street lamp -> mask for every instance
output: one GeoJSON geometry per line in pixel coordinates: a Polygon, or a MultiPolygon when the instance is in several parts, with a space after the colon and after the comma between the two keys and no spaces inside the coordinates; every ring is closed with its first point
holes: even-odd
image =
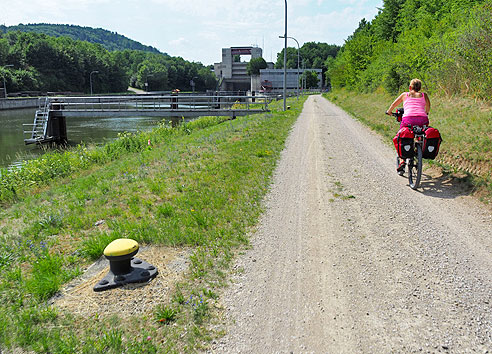
{"type": "Polygon", "coordinates": [[[199,78],[195,76],[190,80],[190,85],[192,88],[192,92],[194,95],[195,91],[195,84],[194,79],[195,79],[199,78]]]}
{"type": "Polygon", "coordinates": [[[285,1],[285,23],[284,44],[284,73],[283,94],[283,110],[286,111],[286,85],[287,71],[286,67],[287,59],[287,0],[283,0],[285,1]]]}
{"type": "Polygon", "coordinates": [[[148,85],[149,87],[148,82],[148,77],[152,77],[153,75],[154,74],[150,74],[146,75],[146,80],[145,84],[146,88],[146,92],[148,93],[148,85]]]}
{"type": "MultiPolygon", "coordinates": [[[[3,72],[3,82],[4,94],[4,98],[7,99],[7,91],[6,86],[5,75],[3,72]]],[[[8,65],[3,66],[3,68],[12,67],[15,65],[10,64],[8,65]]]]}
{"type": "Polygon", "coordinates": [[[301,85],[303,90],[305,90],[307,87],[306,83],[305,66],[305,62],[303,58],[303,72],[302,85],[301,85]]]}
{"type": "MultiPolygon", "coordinates": [[[[294,37],[290,37],[290,36],[286,38],[292,39],[297,43],[298,47],[298,52],[297,69],[297,100],[299,97],[299,79],[300,75],[299,72],[300,54],[300,48],[299,43],[294,37]]],[[[283,36],[279,36],[279,38],[283,38],[283,36]]]]}
{"type": "Polygon", "coordinates": [[[93,91],[92,76],[93,74],[97,74],[100,72],[98,71],[91,71],[90,76],[90,92],[91,96],[93,95],[93,91]]]}

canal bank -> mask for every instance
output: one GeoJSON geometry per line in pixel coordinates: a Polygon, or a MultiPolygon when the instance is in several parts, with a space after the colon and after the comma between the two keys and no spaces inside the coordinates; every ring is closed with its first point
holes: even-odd
{"type": "Polygon", "coordinates": [[[26,108],[36,108],[38,105],[38,98],[15,98],[13,99],[0,99],[0,110],[25,109],[26,108]]]}
{"type": "Polygon", "coordinates": [[[127,137],[111,143],[103,149],[79,149],[80,155],[66,168],[69,158],[41,161],[24,173],[32,172],[23,182],[14,181],[5,192],[14,188],[17,193],[13,201],[6,201],[2,209],[0,234],[9,266],[18,271],[20,259],[28,259],[21,281],[7,281],[12,272],[0,272],[0,291],[7,296],[1,309],[4,333],[0,338],[0,348],[24,347],[24,351],[43,346],[47,351],[88,352],[96,346],[115,352],[130,352],[133,348],[146,352],[195,352],[208,343],[210,323],[217,318],[220,305],[217,297],[226,271],[231,267],[231,256],[238,253],[260,212],[262,196],[268,191],[268,183],[290,129],[302,107],[302,101],[290,100],[291,109],[283,113],[277,105],[272,113],[236,119],[205,117],[176,129],[158,128],[147,136],[127,137]],[[158,268],[160,275],[147,286],[114,291],[114,303],[101,296],[91,306],[97,310],[98,318],[86,316],[85,305],[93,299],[73,292],[65,295],[65,299],[81,299],[83,312],[68,306],[63,311],[59,301],[46,314],[45,299],[49,298],[102,254],[107,240],[118,233],[132,236],[140,243],[148,245],[167,266],[158,268]],[[137,308],[134,299],[147,299],[145,291],[157,284],[162,301],[140,301],[137,308]],[[175,263],[171,252],[164,254],[161,244],[190,256],[185,262],[175,263]],[[164,283],[183,268],[187,277],[177,285],[164,283]],[[15,298],[30,299],[21,312],[32,317],[21,317],[15,298]],[[67,168],[92,161],[96,161],[85,169],[72,172],[67,168]],[[108,341],[102,334],[109,330],[114,341],[108,341]],[[70,172],[69,178],[52,174],[70,172]],[[62,320],[51,313],[67,314],[62,320]],[[166,316],[167,307],[172,310],[172,316],[166,316]],[[34,186],[29,181],[38,181],[40,187],[34,186]]]}
{"type": "MultiPolygon", "coordinates": [[[[67,120],[67,129],[69,132],[69,145],[73,146],[81,143],[96,144],[102,144],[117,138],[119,133],[128,132],[149,131],[156,127],[163,119],[159,117],[139,117],[134,117],[123,118],[103,117],[98,118],[84,117],[72,117],[67,120]]],[[[43,154],[47,151],[46,147],[42,147],[34,145],[25,145],[24,140],[29,135],[23,134],[25,127],[23,124],[32,124],[35,114],[35,108],[0,110],[0,123],[2,127],[0,130],[0,168],[8,167],[9,165],[28,160],[43,154]]]]}

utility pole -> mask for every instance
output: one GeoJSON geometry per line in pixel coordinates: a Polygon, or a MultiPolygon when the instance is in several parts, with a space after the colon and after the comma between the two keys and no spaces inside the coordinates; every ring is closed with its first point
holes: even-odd
{"type": "Polygon", "coordinates": [[[286,111],[286,94],[287,90],[286,90],[287,70],[286,66],[287,60],[287,0],[283,0],[285,1],[285,22],[284,43],[284,69],[283,96],[283,110],[286,111]]]}
{"type": "Polygon", "coordinates": [[[148,88],[149,84],[148,83],[148,79],[149,77],[153,77],[153,74],[147,74],[146,77],[145,88],[146,86],[146,91],[148,94],[148,88]]]}
{"type": "Polygon", "coordinates": [[[90,92],[91,96],[93,95],[93,91],[92,76],[93,74],[97,74],[100,72],[98,71],[92,71],[90,74],[90,92]]]}
{"type": "Polygon", "coordinates": [[[195,86],[196,84],[194,80],[195,79],[199,78],[195,76],[190,80],[190,85],[192,88],[192,94],[196,93],[195,92],[195,86]]]}

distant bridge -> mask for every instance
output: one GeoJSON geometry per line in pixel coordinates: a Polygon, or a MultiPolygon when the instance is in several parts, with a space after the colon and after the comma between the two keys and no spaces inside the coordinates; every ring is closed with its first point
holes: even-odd
{"type": "Polygon", "coordinates": [[[41,144],[51,142],[67,142],[66,117],[73,117],[164,117],[172,117],[229,116],[233,117],[268,112],[269,98],[258,96],[218,96],[173,94],[165,96],[140,95],[132,96],[99,96],[77,97],[48,97],[39,99],[39,106],[36,112],[33,124],[23,124],[32,128],[23,132],[30,137],[24,140],[25,144],[41,144]]]}

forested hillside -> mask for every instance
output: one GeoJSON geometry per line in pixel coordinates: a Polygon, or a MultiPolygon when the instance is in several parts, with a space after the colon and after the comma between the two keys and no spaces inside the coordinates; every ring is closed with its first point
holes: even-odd
{"type": "Polygon", "coordinates": [[[144,45],[117,33],[99,28],[83,27],[75,25],[49,24],[42,23],[40,24],[21,24],[14,26],[6,26],[0,25],[0,31],[2,33],[19,31],[24,32],[34,32],[56,37],[69,37],[75,40],[80,40],[103,45],[103,47],[110,51],[117,50],[123,50],[127,49],[148,51],[155,53],[159,53],[159,50],[153,47],[144,45]]]}
{"type": "Polygon", "coordinates": [[[147,81],[149,90],[153,91],[174,89],[191,90],[190,80],[194,79],[196,90],[214,89],[216,82],[215,75],[201,63],[189,62],[179,57],[172,57],[166,54],[146,52],[138,50],[109,51],[99,44],[75,40],[68,37],[54,37],[39,33],[17,31],[0,34],[0,76],[4,76],[10,92],[21,91],[71,91],[88,93],[90,89],[90,73],[94,71],[92,78],[94,93],[106,93],[125,92],[129,85],[144,89],[147,81]]]}
{"type": "Polygon", "coordinates": [[[424,82],[426,90],[451,95],[458,94],[476,98],[491,99],[492,92],[492,0],[384,0],[383,6],[376,17],[371,21],[362,20],[353,34],[348,38],[334,61],[328,63],[327,77],[335,88],[343,87],[360,91],[370,92],[381,88],[390,93],[395,93],[403,88],[407,89],[410,78],[421,78],[424,82]]]}

